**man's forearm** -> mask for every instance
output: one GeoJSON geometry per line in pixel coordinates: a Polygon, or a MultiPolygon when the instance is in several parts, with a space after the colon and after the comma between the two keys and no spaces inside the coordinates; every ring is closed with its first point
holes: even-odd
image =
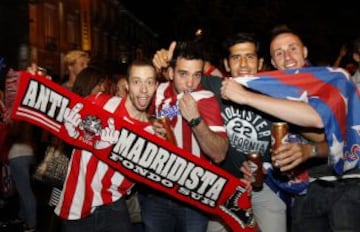
{"type": "Polygon", "coordinates": [[[200,124],[195,127],[193,127],[193,131],[197,140],[198,141],[202,151],[215,163],[219,163],[223,161],[227,152],[228,148],[228,140],[225,138],[219,135],[215,132],[211,131],[207,124],[203,121],[200,124]]]}

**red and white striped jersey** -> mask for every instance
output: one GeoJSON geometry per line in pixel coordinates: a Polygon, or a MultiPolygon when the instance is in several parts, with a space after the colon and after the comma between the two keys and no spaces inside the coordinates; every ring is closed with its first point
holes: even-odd
{"type": "MultiPolygon", "coordinates": [[[[182,116],[178,107],[178,100],[183,94],[177,94],[174,89],[171,82],[167,82],[159,85],[154,99],[153,108],[157,117],[164,116],[168,117],[170,119],[170,123],[174,131],[178,147],[180,147],[199,157],[203,157],[204,155],[201,151],[200,146],[195,137],[190,126],[186,120],[182,118],[182,116]]],[[[210,91],[205,90],[200,86],[197,90],[191,93],[197,102],[200,114],[203,119],[210,129],[215,132],[224,137],[227,137],[226,131],[224,125],[219,104],[216,99],[215,95],[210,91]]]]}
{"type": "MultiPolygon", "coordinates": [[[[112,168],[105,163],[101,161],[92,153],[85,150],[74,149],[72,155],[69,165],[67,174],[60,200],[55,209],[55,213],[63,219],[74,220],[84,218],[93,212],[96,207],[114,202],[124,195],[133,187],[134,183],[112,168]]],[[[119,116],[128,122],[141,126],[145,131],[153,132],[151,124],[147,122],[141,122],[131,118],[125,107],[126,99],[102,94],[103,95],[95,95],[88,97],[92,102],[115,115],[119,116]]]]}

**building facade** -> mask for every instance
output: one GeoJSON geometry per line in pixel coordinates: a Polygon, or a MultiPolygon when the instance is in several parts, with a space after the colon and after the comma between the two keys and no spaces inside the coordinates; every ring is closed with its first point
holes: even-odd
{"type": "Polygon", "coordinates": [[[0,13],[4,13],[1,17],[0,22],[7,32],[0,40],[0,57],[5,56],[13,66],[22,69],[28,66],[31,62],[35,62],[61,76],[65,75],[65,68],[62,62],[64,55],[71,49],[81,49],[89,52],[92,57],[108,64],[109,68],[114,69],[142,56],[151,56],[158,46],[158,35],[130,12],[117,0],[3,0],[0,4],[0,13]]]}

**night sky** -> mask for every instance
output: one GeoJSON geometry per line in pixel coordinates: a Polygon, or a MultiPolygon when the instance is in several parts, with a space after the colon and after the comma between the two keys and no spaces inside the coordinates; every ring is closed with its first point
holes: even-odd
{"type": "Polygon", "coordinates": [[[222,40],[226,34],[243,31],[251,31],[257,33],[262,40],[264,52],[267,52],[269,31],[276,25],[285,24],[299,33],[310,50],[309,58],[317,61],[333,63],[342,44],[350,42],[355,36],[360,35],[360,22],[357,15],[359,11],[349,0],[343,0],[333,4],[328,1],[307,0],[299,1],[277,0],[185,0],[157,1],[129,0],[120,0],[126,8],[158,34],[162,46],[166,46],[173,39],[177,40],[194,38],[194,34],[197,28],[203,28],[205,37],[217,44],[222,40]]]}

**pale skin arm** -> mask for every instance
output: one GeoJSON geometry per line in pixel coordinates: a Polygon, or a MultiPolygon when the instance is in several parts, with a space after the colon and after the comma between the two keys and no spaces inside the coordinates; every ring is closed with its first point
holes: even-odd
{"type": "MultiPolygon", "coordinates": [[[[228,149],[228,140],[225,138],[210,130],[209,126],[202,120],[199,125],[192,128],[194,134],[200,146],[202,151],[215,163],[219,163],[223,161],[225,157],[226,153],[228,149]]],[[[179,99],[179,105],[181,113],[184,119],[189,122],[192,119],[199,117],[200,115],[197,105],[197,103],[190,93],[185,93],[181,99],[179,99]]]]}
{"type": "Polygon", "coordinates": [[[313,142],[317,143],[321,142],[326,141],[326,138],[324,133],[322,129],[318,130],[320,129],[307,128],[307,129],[311,129],[311,131],[307,130],[308,131],[301,131],[299,132],[303,135],[302,136],[313,142]]]}
{"type": "MultiPolygon", "coordinates": [[[[243,104],[251,106],[285,121],[305,127],[322,128],[323,124],[321,119],[317,112],[308,104],[301,102],[274,98],[247,90],[243,86],[232,80],[224,80],[221,90],[222,96],[225,99],[233,101],[239,104],[243,104]]],[[[312,144],[289,143],[291,144],[285,144],[275,151],[276,158],[273,158],[273,165],[280,168],[281,171],[287,171],[292,169],[312,157],[312,144]]],[[[317,147],[319,153],[317,157],[326,157],[329,153],[328,145],[325,139],[324,133],[310,132],[304,132],[303,136],[314,142],[317,147]]]]}
{"type": "Polygon", "coordinates": [[[230,100],[239,104],[247,105],[262,111],[275,117],[299,126],[308,127],[319,128],[323,128],[323,124],[321,118],[317,112],[309,105],[303,102],[284,99],[275,98],[265,95],[253,92],[246,89],[235,81],[230,79],[222,81],[221,93],[222,97],[227,100],[230,100]]]}

